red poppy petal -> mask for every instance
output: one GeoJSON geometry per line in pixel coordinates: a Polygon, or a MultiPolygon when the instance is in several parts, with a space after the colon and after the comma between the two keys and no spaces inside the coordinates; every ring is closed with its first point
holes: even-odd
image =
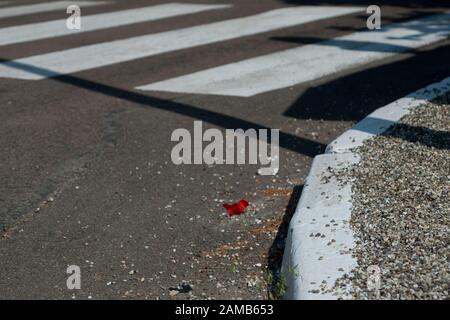
{"type": "Polygon", "coordinates": [[[245,210],[248,205],[248,203],[246,200],[242,199],[237,203],[231,204],[223,204],[223,206],[227,211],[229,216],[238,215],[242,214],[245,210]]]}
{"type": "Polygon", "coordinates": [[[241,199],[238,204],[245,209],[248,205],[249,204],[245,199],[241,199]]]}

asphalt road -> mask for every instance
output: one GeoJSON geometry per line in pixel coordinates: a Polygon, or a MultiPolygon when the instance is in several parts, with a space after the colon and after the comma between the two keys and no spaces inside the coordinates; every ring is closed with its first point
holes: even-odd
{"type": "MultiPolygon", "coordinates": [[[[177,0],[182,3],[227,4],[232,6],[103,29],[0,46],[0,225],[3,229],[0,241],[0,298],[74,298],[85,299],[122,298],[179,299],[232,298],[263,299],[268,298],[267,278],[276,273],[281,261],[285,232],[314,155],[322,153],[327,143],[375,109],[429,84],[447,77],[450,70],[450,42],[448,38],[374,61],[350,67],[304,82],[246,97],[233,95],[205,94],[138,90],[137,87],[240,61],[304,46],[366,30],[368,1],[229,1],[177,0]],[[324,4],[341,7],[362,7],[361,11],[220,41],[171,50],[157,54],[83,70],[37,80],[2,77],[4,63],[32,74],[42,74],[44,54],[151,34],[165,32],[259,14],[279,8],[324,4]],[[193,130],[193,120],[202,120],[204,129],[269,128],[280,129],[280,170],[276,176],[257,175],[258,165],[174,165],[171,160],[171,133],[178,128],[193,130]],[[222,206],[224,202],[233,203],[243,198],[251,204],[244,215],[229,218],[222,206]],[[81,290],[69,290],[66,285],[68,265],[78,265],[81,269],[81,290]],[[33,66],[12,62],[32,56],[38,56],[33,66]],[[176,294],[172,289],[185,282],[191,290],[176,294]]],[[[402,1],[382,1],[382,28],[392,23],[419,19],[449,10],[450,4],[436,1],[411,2],[405,7],[402,1]]],[[[0,18],[0,38],[4,28],[67,18],[66,9],[0,18]]],[[[167,3],[163,1],[132,0],[82,7],[82,24],[85,16],[167,3]]],[[[257,87],[265,80],[255,76],[243,86],[257,87]]],[[[13,1],[0,9],[30,3],[34,1],[13,1]]],[[[79,59],[93,61],[99,57],[93,54],[79,59]]]]}

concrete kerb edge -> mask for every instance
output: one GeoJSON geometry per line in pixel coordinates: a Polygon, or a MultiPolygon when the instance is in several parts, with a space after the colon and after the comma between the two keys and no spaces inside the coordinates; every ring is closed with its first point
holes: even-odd
{"type": "Polygon", "coordinates": [[[280,276],[286,283],[285,299],[313,300],[320,299],[330,300],[351,298],[348,292],[340,291],[333,286],[336,280],[352,270],[357,264],[351,253],[354,247],[355,243],[350,226],[352,188],[351,183],[338,182],[331,172],[344,169],[359,163],[361,157],[354,151],[357,147],[361,146],[366,140],[381,134],[403,117],[412,111],[415,107],[434,99],[450,91],[450,76],[440,82],[432,84],[376,110],[341,135],[327,146],[325,153],[314,158],[295,212],[290,223],[285,248],[280,276]]]}

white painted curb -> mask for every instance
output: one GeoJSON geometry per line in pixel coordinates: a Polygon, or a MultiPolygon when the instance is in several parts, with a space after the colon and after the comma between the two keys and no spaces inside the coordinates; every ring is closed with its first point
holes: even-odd
{"type": "Polygon", "coordinates": [[[318,299],[334,300],[340,298],[351,298],[346,292],[339,292],[333,288],[335,281],[356,267],[356,260],[352,256],[351,252],[354,248],[354,239],[349,225],[351,214],[351,184],[339,182],[330,174],[330,170],[342,169],[358,163],[360,158],[353,150],[362,145],[367,139],[381,134],[407,114],[415,107],[450,91],[450,77],[438,83],[433,84],[378,109],[358,123],[351,129],[345,132],[327,146],[325,154],[315,156],[299,202],[290,223],[281,270],[281,276],[285,278],[287,287],[284,298],[305,300],[318,299]]]}
{"type": "Polygon", "coordinates": [[[354,154],[324,154],[315,157],[304,187],[302,195],[290,224],[289,236],[286,245],[284,261],[286,265],[285,275],[287,283],[287,289],[286,296],[292,299],[332,299],[331,293],[318,294],[323,290],[331,289],[335,281],[345,273],[350,271],[356,266],[356,262],[347,250],[353,247],[353,238],[349,226],[351,199],[351,190],[349,185],[340,186],[337,180],[329,175],[328,169],[337,170],[358,163],[359,157],[354,154]]]}

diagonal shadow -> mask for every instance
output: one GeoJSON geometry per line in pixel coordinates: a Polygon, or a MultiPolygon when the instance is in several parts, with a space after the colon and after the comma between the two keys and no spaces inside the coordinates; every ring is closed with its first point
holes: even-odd
{"type": "MultiPolygon", "coordinates": [[[[124,100],[138,104],[142,107],[154,108],[187,116],[224,128],[231,129],[235,129],[240,128],[246,130],[252,128],[256,130],[263,129],[272,129],[247,120],[238,118],[213,111],[205,110],[195,106],[160,98],[149,96],[108,85],[70,75],[58,75],[47,79],[53,80],[88,90],[124,100]]],[[[293,135],[280,130],[279,135],[279,146],[286,149],[311,157],[321,153],[325,150],[326,145],[315,141],[293,135]]],[[[9,67],[15,68],[39,75],[47,76],[55,73],[54,71],[23,63],[12,60],[8,60],[0,58],[0,64],[5,64],[9,67]]]]}
{"type": "Polygon", "coordinates": [[[450,56],[450,44],[428,51],[416,51],[413,56],[402,60],[364,70],[347,75],[307,89],[297,99],[283,115],[301,119],[358,121],[376,109],[409,94],[434,82],[440,81],[448,76],[450,72],[450,59],[444,58],[450,56]]]}
{"type": "Polygon", "coordinates": [[[371,134],[372,135],[380,135],[394,137],[408,142],[417,143],[437,149],[450,149],[450,132],[446,131],[411,125],[403,123],[395,122],[391,120],[369,116],[356,124],[352,129],[352,131],[359,131],[371,134]]]}
{"type": "Polygon", "coordinates": [[[337,47],[342,49],[358,51],[377,52],[381,52],[394,53],[406,51],[411,52],[415,52],[409,47],[379,42],[358,41],[343,39],[325,39],[310,37],[274,37],[270,38],[273,40],[303,44],[312,44],[320,46],[328,46],[337,47]]]}
{"type": "Polygon", "coordinates": [[[431,129],[430,128],[413,126],[407,124],[399,123],[394,126],[382,134],[385,136],[395,137],[408,142],[421,144],[422,145],[436,149],[446,150],[450,150],[450,132],[431,129]]]}
{"type": "Polygon", "coordinates": [[[450,3],[448,1],[436,0],[411,0],[407,1],[403,0],[379,0],[377,1],[369,0],[308,0],[281,0],[283,2],[294,5],[354,5],[368,6],[371,5],[376,4],[380,6],[384,5],[395,6],[400,6],[408,8],[423,8],[434,7],[450,7],[450,3]]]}
{"type": "MultiPolygon", "coordinates": [[[[418,11],[407,16],[407,18],[403,17],[400,21],[396,21],[388,24],[379,30],[369,31],[367,29],[359,30],[360,34],[374,34],[378,35],[389,32],[393,28],[400,25],[404,28],[408,29],[408,34],[404,34],[400,36],[387,36],[386,39],[391,40],[418,40],[425,36],[432,34],[448,34],[450,29],[449,24],[449,12],[439,14],[435,13],[429,14],[431,13],[425,14],[418,11]],[[418,18],[422,19],[420,23],[413,19],[418,19],[418,18]]],[[[388,43],[378,42],[374,42],[354,41],[346,39],[330,39],[316,44],[320,45],[331,46],[336,46],[344,49],[378,51],[377,48],[381,52],[394,52],[411,50],[411,48],[388,43]]],[[[289,37],[284,37],[290,42],[297,42],[294,38],[289,40],[289,37]]],[[[283,37],[278,38],[283,40],[283,37]]]]}
{"type": "Polygon", "coordinates": [[[402,20],[391,23],[376,31],[361,30],[356,34],[367,35],[373,35],[380,36],[388,34],[390,30],[397,26],[402,22],[402,27],[407,29],[409,33],[398,36],[385,36],[386,41],[367,41],[338,38],[330,39],[323,39],[311,37],[272,37],[271,40],[276,40],[301,44],[314,44],[320,46],[328,46],[335,47],[347,50],[375,52],[397,53],[398,52],[416,52],[417,50],[408,46],[404,46],[394,43],[389,43],[390,40],[397,40],[402,41],[407,44],[407,40],[418,40],[431,34],[438,34],[445,35],[450,31],[449,20],[450,16],[448,12],[440,14],[425,14],[415,11],[409,15],[406,21],[404,16],[402,20]],[[420,16],[421,22],[417,22],[417,16],[420,16]],[[415,15],[416,17],[410,17],[415,15]]]}
{"type": "Polygon", "coordinates": [[[280,298],[279,286],[280,280],[280,274],[286,239],[288,233],[290,220],[294,214],[303,189],[303,185],[298,185],[293,188],[293,190],[283,216],[282,221],[278,228],[276,236],[268,252],[268,270],[271,275],[272,282],[268,284],[268,288],[267,288],[269,297],[274,298],[280,298]]]}

